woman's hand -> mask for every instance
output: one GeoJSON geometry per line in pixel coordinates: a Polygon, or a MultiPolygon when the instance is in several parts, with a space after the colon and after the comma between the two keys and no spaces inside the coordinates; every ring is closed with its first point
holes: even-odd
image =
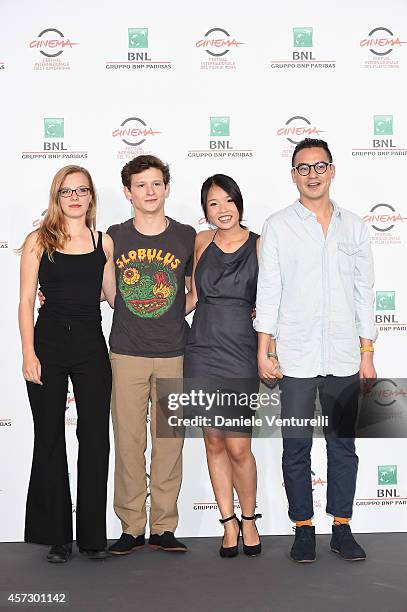
{"type": "Polygon", "coordinates": [[[41,380],[41,364],[35,353],[31,353],[23,356],[23,365],[22,367],[23,375],[26,381],[41,385],[43,384],[41,380]]]}
{"type": "Polygon", "coordinates": [[[278,360],[277,358],[264,356],[258,356],[258,372],[261,379],[267,380],[282,379],[283,375],[281,372],[278,360]]]}

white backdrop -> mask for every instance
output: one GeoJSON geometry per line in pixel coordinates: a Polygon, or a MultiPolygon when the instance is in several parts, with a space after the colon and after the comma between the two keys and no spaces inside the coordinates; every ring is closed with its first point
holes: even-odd
{"type": "MultiPolygon", "coordinates": [[[[1,143],[0,152],[2,173],[0,259],[3,289],[1,328],[0,481],[0,541],[17,541],[23,538],[25,499],[31,461],[33,432],[31,415],[21,372],[20,344],[17,323],[19,258],[13,250],[40,221],[47,204],[50,181],[57,168],[72,162],[86,166],[94,177],[99,195],[98,228],[103,229],[130,216],[129,204],[122,194],[120,171],[126,161],[143,152],[152,152],[170,163],[173,179],[166,213],[200,229],[199,191],[203,179],[217,171],[232,175],[244,193],[246,223],[259,232],[266,216],[296,199],[289,172],[293,143],[308,135],[328,140],[338,169],[332,195],[340,205],[358,212],[370,226],[376,266],[377,316],[380,332],[376,347],[376,364],[380,376],[404,377],[407,321],[407,292],[404,278],[407,241],[405,187],[407,128],[404,87],[407,73],[407,8],[404,0],[390,0],[385,8],[376,0],[349,3],[336,0],[317,7],[298,0],[278,5],[262,0],[251,5],[238,1],[190,3],[157,1],[152,5],[123,0],[93,3],[16,0],[2,0],[0,25],[1,143]]],[[[406,531],[407,465],[404,440],[363,440],[358,443],[360,466],[353,526],[355,531],[406,531]]],[[[185,441],[184,476],[180,499],[179,535],[211,535],[219,533],[218,513],[207,473],[202,439],[185,441]]],[[[257,439],[253,444],[259,470],[258,509],[265,517],[258,524],[262,533],[291,533],[281,472],[281,440],[257,439]]],[[[323,440],[316,440],[313,451],[314,497],[317,532],[329,532],[330,519],[325,515],[326,473],[323,440]]],[[[76,470],[75,403],[70,393],[67,403],[67,436],[72,494],[75,503],[76,470]]],[[[109,537],[120,534],[120,526],[111,508],[113,477],[109,477],[109,537]]],[[[112,313],[103,305],[104,329],[108,333],[112,313]]]]}

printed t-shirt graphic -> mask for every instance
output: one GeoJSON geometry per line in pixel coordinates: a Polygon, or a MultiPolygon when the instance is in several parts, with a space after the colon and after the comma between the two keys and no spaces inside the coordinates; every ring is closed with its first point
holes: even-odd
{"type": "MultiPolygon", "coordinates": [[[[176,267],[181,262],[173,255],[167,252],[163,258],[161,249],[138,249],[138,251],[130,251],[128,255],[131,261],[121,269],[120,274],[119,289],[128,309],[134,314],[146,318],[158,318],[166,312],[173,305],[178,288],[176,276],[172,270],[172,266],[176,267]],[[132,260],[137,255],[137,259],[132,260]]],[[[123,265],[123,260],[118,260],[117,265],[123,265]]]]}

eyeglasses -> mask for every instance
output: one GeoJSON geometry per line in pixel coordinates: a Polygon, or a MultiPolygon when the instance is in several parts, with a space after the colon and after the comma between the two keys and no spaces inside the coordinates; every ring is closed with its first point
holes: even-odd
{"type": "Polygon", "coordinates": [[[302,176],[307,176],[310,172],[312,167],[317,174],[324,174],[328,167],[333,164],[329,162],[320,161],[313,164],[309,164],[305,163],[299,164],[293,168],[302,176]]]}
{"type": "Polygon", "coordinates": [[[59,195],[64,198],[66,198],[71,197],[74,192],[75,192],[76,196],[79,197],[83,197],[87,195],[90,191],[90,187],[81,187],[83,186],[72,189],[70,188],[63,188],[59,190],[59,195]]]}

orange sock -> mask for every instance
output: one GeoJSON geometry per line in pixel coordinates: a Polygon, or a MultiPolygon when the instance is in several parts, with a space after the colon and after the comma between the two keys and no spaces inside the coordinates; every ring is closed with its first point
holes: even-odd
{"type": "Polygon", "coordinates": [[[301,521],[296,521],[295,523],[297,527],[306,526],[312,526],[312,519],[309,519],[301,521]]]}
{"type": "Polygon", "coordinates": [[[347,524],[349,523],[349,518],[337,517],[336,515],[334,518],[334,523],[332,524],[336,525],[347,524]]]}

